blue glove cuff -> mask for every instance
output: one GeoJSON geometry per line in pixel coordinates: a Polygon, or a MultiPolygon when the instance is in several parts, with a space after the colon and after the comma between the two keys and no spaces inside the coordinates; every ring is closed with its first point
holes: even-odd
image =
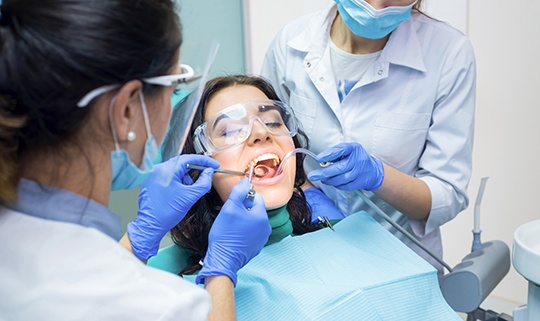
{"type": "Polygon", "coordinates": [[[145,231],[140,229],[135,220],[135,221],[128,223],[127,228],[127,232],[131,245],[133,254],[141,260],[146,261],[151,257],[156,255],[158,251],[159,247],[160,237],[157,241],[150,238],[150,231],[145,231]]]}
{"type": "Polygon", "coordinates": [[[328,197],[321,190],[316,187],[310,187],[303,191],[307,202],[311,209],[312,213],[312,222],[318,222],[317,216],[325,216],[331,220],[338,219],[342,219],[345,217],[328,197]]]}
{"type": "Polygon", "coordinates": [[[365,190],[370,191],[376,190],[376,189],[380,188],[384,180],[384,165],[382,161],[375,158],[371,157],[374,169],[375,169],[375,181],[373,185],[369,187],[365,188],[365,190]]]}
{"type": "Polygon", "coordinates": [[[204,284],[206,277],[216,276],[225,275],[229,277],[233,283],[234,287],[236,286],[237,281],[237,277],[236,273],[230,274],[232,273],[225,273],[224,271],[220,271],[212,269],[207,269],[206,270],[204,266],[203,267],[196,277],[196,284],[204,284]]]}

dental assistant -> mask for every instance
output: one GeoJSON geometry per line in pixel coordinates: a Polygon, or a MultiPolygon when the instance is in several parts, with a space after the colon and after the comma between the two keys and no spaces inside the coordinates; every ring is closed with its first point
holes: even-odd
{"type": "MultiPolygon", "coordinates": [[[[311,143],[311,150],[318,154],[317,161],[334,161],[332,166],[321,169],[315,164],[308,165],[309,179],[315,182],[344,213],[349,214],[362,210],[374,213],[353,191],[367,190],[370,198],[401,225],[411,232],[436,255],[442,256],[440,226],[452,219],[468,205],[467,187],[471,176],[474,125],[476,73],[474,53],[469,40],[460,32],[445,23],[431,18],[420,11],[421,0],[335,0],[334,4],[321,11],[292,21],[281,30],[268,49],[261,74],[272,82],[281,99],[292,107],[311,143]]],[[[436,267],[442,276],[442,266],[396,231],[397,236],[436,267]]]]}
{"type": "Polygon", "coordinates": [[[209,250],[201,260],[204,264],[198,278],[206,290],[172,274],[147,267],[144,262],[157,253],[160,241],[168,230],[180,222],[194,203],[211,188],[213,169],[219,167],[219,162],[201,155],[184,155],[159,165],[153,165],[171,114],[171,96],[178,85],[189,79],[188,67],[179,63],[182,33],[172,0],[109,1],[61,0],[37,1],[23,0],[0,0],[0,298],[0,320],[235,320],[234,285],[237,271],[259,252],[267,241],[271,230],[263,199],[257,195],[250,211],[242,205],[250,187],[246,178],[234,186],[216,219],[217,228],[212,227],[208,235],[209,250]],[[131,188],[141,185],[138,214],[119,244],[121,236],[120,218],[107,209],[111,191],[131,188]],[[207,167],[195,182],[189,177],[185,166],[187,162],[207,167]],[[172,176],[170,185],[162,186],[163,176],[172,176]]]}

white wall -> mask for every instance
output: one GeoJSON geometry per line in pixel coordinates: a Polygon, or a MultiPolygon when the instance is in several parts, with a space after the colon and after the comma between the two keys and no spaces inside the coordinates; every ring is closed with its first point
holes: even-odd
{"type": "MultiPolygon", "coordinates": [[[[540,27],[540,2],[533,0],[516,0],[511,2],[500,0],[474,0],[469,2],[468,34],[475,49],[478,71],[476,124],[473,177],[469,190],[471,197],[471,206],[443,228],[444,237],[445,259],[456,264],[461,253],[470,248],[470,230],[472,226],[474,203],[480,180],[484,175],[489,177],[482,204],[482,237],[484,241],[499,239],[512,246],[514,229],[527,222],[540,218],[540,211],[535,201],[540,194],[540,171],[535,163],[539,159],[540,117],[540,38],[538,34],[540,27]]],[[[527,290],[525,280],[512,268],[510,272],[494,291],[492,295],[516,301],[518,305],[526,302],[527,290]]]]}
{"type": "MultiPolygon", "coordinates": [[[[434,17],[448,22],[468,35],[475,49],[478,66],[477,106],[473,177],[469,188],[471,206],[454,220],[443,227],[443,239],[446,261],[453,267],[470,251],[473,225],[473,210],[480,179],[485,176],[489,177],[482,204],[482,240],[487,241],[496,239],[504,241],[511,249],[514,229],[526,222],[540,218],[534,198],[540,197],[540,171],[534,164],[539,159],[540,143],[536,141],[540,136],[540,107],[540,38],[538,34],[540,27],[540,1],[530,0],[516,0],[511,2],[500,0],[423,0],[427,13],[434,17]]],[[[259,72],[265,52],[271,40],[286,22],[300,15],[318,10],[333,1],[321,0],[244,0],[247,52],[247,70],[255,73],[259,72]]],[[[516,305],[525,303],[527,294],[526,281],[512,269],[507,276],[493,292],[492,296],[512,301],[516,305]]]]}
{"type": "Polygon", "coordinates": [[[259,73],[262,66],[264,55],[270,43],[279,30],[289,21],[301,15],[317,11],[334,1],[332,0],[244,0],[244,13],[246,53],[246,68],[249,73],[259,73]]]}

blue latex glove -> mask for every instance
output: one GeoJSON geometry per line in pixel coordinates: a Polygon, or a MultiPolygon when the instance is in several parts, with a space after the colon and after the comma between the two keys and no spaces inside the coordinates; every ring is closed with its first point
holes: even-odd
{"type": "Polygon", "coordinates": [[[211,158],[199,155],[181,155],[161,164],[155,165],[153,173],[141,186],[139,197],[139,209],[136,219],[126,227],[134,255],[142,260],[147,260],[156,254],[161,240],[169,230],[180,222],[185,216],[194,203],[211,189],[213,168],[219,168],[219,163],[211,158]],[[197,181],[193,182],[186,167],[186,163],[211,167],[202,171],[197,181]],[[171,166],[175,167],[171,182],[168,186],[164,186],[158,181],[164,171],[172,172],[171,166]]]}
{"type": "Polygon", "coordinates": [[[236,284],[238,271],[260,252],[266,243],[271,232],[271,228],[263,199],[259,194],[255,195],[254,201],[250,210],[246,209],[244,202],[251,186],[247,179],[243,179],[232,189],[228,199],[223,206],[211,228],[208,240],[208,249],[203,262],[203,266],[196,278],[196,284],[204,283],[205,278],[211,276],[226,275],[236,284]]]}
{"type": "Polygon", "coordinates": [[[312,211],[312,223],[318,222],[317,216],[321,217],[326,216],[329,220],[342,219],[345,217],[343,214],[323,192],[316,187],[310,187],[303,191],[306,198],[306,200],[312,211]]]}
{"type": "Polygon", "coordinates": [[[333,186],[342,190],[366,190],[370,191],[378,189],[382,184],[384,177],[384,167],[382,162],[370,156],[360,144],[356,143],[341,143],[318,154],[316,160],[319,162],[334,162],[330,166],[312,171],[308,175],[308,179],[312,181],[320,181],[325,184],[333,186]]]}

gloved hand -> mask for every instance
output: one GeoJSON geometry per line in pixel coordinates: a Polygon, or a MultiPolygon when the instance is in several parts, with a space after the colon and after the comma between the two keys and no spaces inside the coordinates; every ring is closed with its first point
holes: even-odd
{"type": "Polygon", "coordinates": [[[196,284],[203,284],[205,278],[211,276],[226,275],[236,284],[238,271],[260,252],[266,243],[271,232],[271,228],[262,196],[256,193],[252,208],[248,211],[243,203],[249,191],[250,185],[248,179],[243,179],[232,189],[228,199],[223,206],[211,228],[208,239],[208,249],[203,262],[203,266],[196,278],[196,284]]]}
{"type": "Polygon", "coordinates": [[[194,203],[211,189],[213,168],[219,168],[219,163],[211,158],[199,155],[181,155],[163,163],[155,165],[153,174],[141,185],[139,197],[139,211],[134,221],[128,224],[127,230],[134,255],[142,260],[147,260],[156,254],[161,240],[168,231],[182,220],[194,203]],[[187,163],[211,167],[202,171],[195,184],[188,174],[187,163]],[[163,186],[159,181],[163,174],[175,171],[169,186],[163,186]]]}
{"type": "Polygon", "coordinates": [[[366,190],[370,191],[378,189],[382,184],[384,177],[384,167],[382,162],[370,156],[359,143],[341,143],[318,154],[316,160],[319,162],[325,162],[329,161],[334,163],[327,167],[311,171],[308,175],[308,179],[312,181],[316,181],[320,180],[324,184],[333,186],[342,190],[366,190]]]}
{"type": "Polygon", "coordinates": [[[303,191],[306,198],[306,200],[312,211],[312,223],[318,222],[317,216],[321,217],[326,216],[329,220],[342,219],[345,217],[343,214],[332,202],[323,192],[316,187],[310,187],[303,191]]]}

